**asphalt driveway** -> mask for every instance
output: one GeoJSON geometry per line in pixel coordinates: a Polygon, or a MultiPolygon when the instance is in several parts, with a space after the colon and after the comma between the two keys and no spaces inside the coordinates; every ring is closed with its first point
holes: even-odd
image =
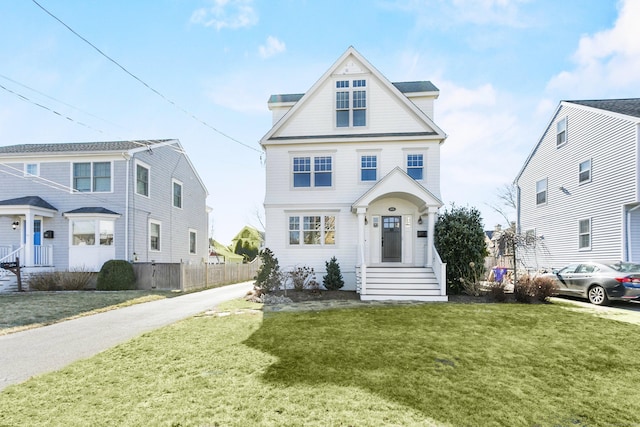
{"type": "Polygon", "coordinates": [[[0,391],[10,385],[25,381],[33,376],[57,370],[77,360],[91,357],[96,354],[144,333],[170,324],[206,311],[225,301],[241,297],[254,286],[252,281],[136,305],[67,321],[31,330],[0,336],[0,391]]]}

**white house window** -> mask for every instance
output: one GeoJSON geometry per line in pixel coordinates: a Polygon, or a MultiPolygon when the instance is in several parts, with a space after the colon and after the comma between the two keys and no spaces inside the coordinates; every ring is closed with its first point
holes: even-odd
{"type": "Polygon", "coordinates": [[[145,196],[149,196],[149,167],[138,163],[136,166],[136,193],[145,196]]]}
{"type": "Polygon", "coordinates": [[[557,123],[557,139],[556,141],[558,146],[564,145],[567,141],[567,118],[565,117],[557,123]]]}
{"type": "Polygon", "coordinates": [[[311,157],[293,157],[293,187],[311,187],[313,182],[314,187],[332,187],[332,157],[330,156],[313,157],[313,172],[311,168],[311,157]]]}
{"type": "Polygon", "coordinates": [[[407,172],[409,176],[416,180],[423,180],[423,167],[424,169],[423,154],[407,154],[407,172]]]}
{"type": "Polygon", "coordinates": [[[366,80],[362,79],[352,80],[342,80],[336,81],[336,127],[359,127],[366,126],[366,109],[367,105],[366,80]]]}
{"type": "Polygon", "coordinates": [[[192,254],[196,254],[197,252],[197,232],[194,230],[190,229],[189,232],[189,253],[192,254]]]}
{"type": "Polygon", "coordinates": [[[361,155],[361,181],[377,181],[377,155],[361,155]]]}
{"type": "Polygon", "coordinates": [[[579,220],[579,250],[587,250],[591,249],[591,218],[579,220]]]}
{"type": "Polygon", "coordinates": [[[536,205],[542,205],[547,203],[547,180],[546,178],[536,182],[536,205]]]}
{"type": "Polygon", "coordinates": [[[25,175],[30,176],[39,176],[39,165],[36,163],[33,163],[29,164],[25,164],[24,173],[25,175]]]}
{"type": "Polygon", "coordinates": [[[584,161],[579,164],[579,182],[580,184],[585,183],[587,183],[591,181],[591,159],[584,161]]]}
{"type": "Polygon", "coordinates": [[[72,239],[71,244],[74,246],[112,246],[114,239],[114,220],[96,219],[75,219],[71,221],[72,239]]]}
{"type": "Polygon", "coordinates": [[[156,221],[150,220],[149,225],[149,247],[151,251],[160,251],[161,249],[160,241],[161,233],[161,223],[156,221]]]}
{"type": "Polygon", "coordinates": [[[83,162],[81,163],[73,163],[72,169],[73,177],[73,190],[80,192],[107,192],[111,191],[111,162],[83,162]]]}
{"type": "Polygon", "coordinates": [[[336,236],[336,217],[331,215],[312,215],[308,216],[289,216],[289,245],[334,245],[336,236]]]}
{"type": "Polygon", "coordinates": [[[173,180],[172,184],[173,192],[173,206],[178,208],[182,208],[182,183],[176,180],[173,180]]]}

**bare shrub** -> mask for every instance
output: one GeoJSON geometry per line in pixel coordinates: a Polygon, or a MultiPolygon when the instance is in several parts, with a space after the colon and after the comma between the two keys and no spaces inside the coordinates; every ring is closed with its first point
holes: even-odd
{"type": "Polygon", "coordinates": [[[557,295],[558,291],[558,286],[552,278],[548,277],[537,277],[533,280],[536,290],[536,297],[539,301],[544,302],[548,301],[549,297],[557,295]]]}
{"type": "Polygon", "coordinates": [[[300,291],[304,290],[308,285],[310,281],[314,281],[315,276],[314,269],[306,266],[299,267],[299,266],[292,269],[288,274],[288,275],[292,282],[293,286],[295,290],[300,291]]]}
{"type": "Polygon", "coordinates": [[[28,279],[28,285],[30,290],[39,291],[54,291],[63,289],[61,283],[62,283],[61,276],[60,272],[43,272],[30,275],[28,279]]]}
{"type": "Polygon", "coordinates": [[[537,294],[537,287],[532,277],[528,275],[526,275],[520,278],[514,286],[514,296],[517,301],[523,303],[531,303],[533,299],[537,294]]]}
{"type": "Polygon", "coordinates": [[[488,295],[493,301],[500,302],[505,302],[507,298],[507,295],[505,291],[505,284],[501,282],[492,282],[489,286],[488,295]]]}
{"type": "Polygon", "coordinates": [[[95,273],[89,271],[84,268],[79,268],[69,271],[65,271],[60,274],[61,285],[62,289],[67,290],[82,290],[86,289],[91,282],[95,274],[95,273]]]}

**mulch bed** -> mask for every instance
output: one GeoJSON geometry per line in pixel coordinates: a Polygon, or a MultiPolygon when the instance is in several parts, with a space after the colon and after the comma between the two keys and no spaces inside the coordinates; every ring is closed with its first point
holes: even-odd
{"type": "MultiPolygon", "coordinates": [[[[313,291],[309,290],[301,290],[301,291],[289,289],[285,292],[280,290],[271,294],[275,296],[285,296],[295,302],[333,300],[360,300],[359,294],[354,291],[350,291],[338,290],[334,291],[322,290],[313,291]]],[[[495,302],[488,296],[473,296],[463,294],[459,295],[449,295],[449,302],[464,303],[486,303],[495,302]]],[[[514,302],[513,294],[506,294],[507,298],[505,302],[514,302]]]]}

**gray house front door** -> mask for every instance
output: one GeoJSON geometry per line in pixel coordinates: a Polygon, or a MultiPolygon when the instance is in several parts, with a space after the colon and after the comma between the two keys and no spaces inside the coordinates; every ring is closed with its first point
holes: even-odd
{"type": "Polygon", "coordinates": [[[381,218],[383,223],[382,244],[382,262],[401,262],[401,216],[385,216],[381,218]]]}

